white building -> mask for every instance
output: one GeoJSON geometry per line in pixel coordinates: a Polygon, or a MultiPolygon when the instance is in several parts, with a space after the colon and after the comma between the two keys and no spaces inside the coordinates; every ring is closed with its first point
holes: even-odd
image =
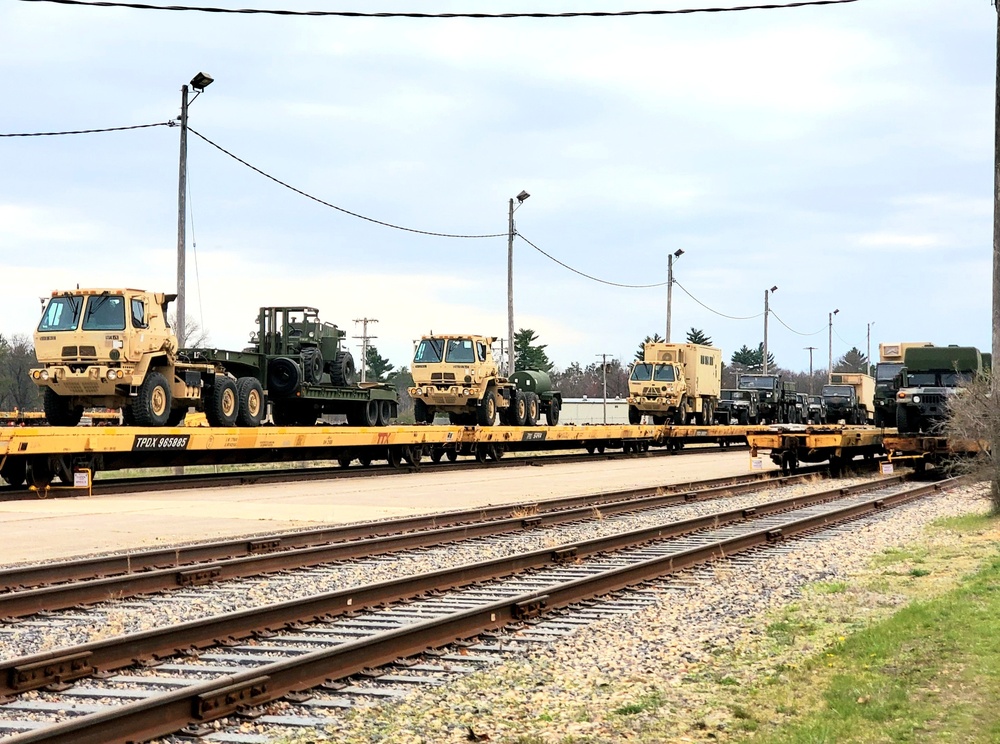
{"type": "Polygon", "coordinates": [[[617,398],[563,398],[559,425],[584,424],[628,424],[628,404],[625,399],[617,398]]]}

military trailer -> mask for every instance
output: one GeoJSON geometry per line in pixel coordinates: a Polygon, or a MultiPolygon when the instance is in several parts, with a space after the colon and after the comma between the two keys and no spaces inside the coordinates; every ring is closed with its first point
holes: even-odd
{"type": "Polygon", "coordinates": [[[722,389],[717,406],[716,417],[720,424],[739,425],[758,424],[759,414],[758,409],[759,401],[757,392],[752,390],[722,389]]]}
{"type": "Polygon", "coordinates": [[[759,423],[802,423],[799,414],[796,387],[793,382],[783,381],[780,375],[740,374],[738,378],[738,388],[744,390],[751,390],[756,391],[759,397],[759,423]]]}
{"type": "Polygon", "coordinates": [[[211,426],[258,426],[266,418],[268,394],[274,397],[277,423],[312,424],[320,412],[344,412],[357,423],[380,424],[379,412],[384,408],[385,422],[396,409],[396,394],[389,389],[359,388],[346,378],[353,374],[353,361],[333,351],[339,347],[322,338],[336,328],[319,322],[312,308],[263,308],[260,313],[258,343],[243,352],[197,349],[179,350],[176,337],[167,320],[167,307],[176,295],[133,289],[81,289],[52,293],[33,338],[40,367],[30,370],[30,377],[43,391],[43,405],[48,422],[59,427],[79,424],[85,407],[120,408],[125,425],[178,426],[191,408],[203,413],[211,426]],[[323,360],[323,352],[332,355],[329,364],[323,360]],[[375,412],[367,418],[361,412],[375,412]]]}
{"type": "Polygon", "coordinates": [[[879,344],[880,360],[876,366],[875,375],[875,387],[873,401],[875,413],[874,420],[875,425],[881,427],[893,427],[896,423],[896,398],[899,375],[904,366],[904,354],[908,348],[933,347],[930,342],[894,342],[879,344]]]}
{"type": "Polygon", "coordinates": [[[991,359],[988,354],[984,364],[983,355],[974,347],[947,346],[943,347],[919,347],[906,349],[904,357],[904,367],[899,376],[896,415],[896,428],[900,434],[924,432],[933,432],[940,428],[947,415],[949,398],[957,393],[962,386],[988,370],[991,359]]]}
{"type": "Polygon", "coordinates": [[[721,387],[721,350],[707,345],[649,342],[644,345],[643,360],[632,365],[629,380],[629,421],[633,424],[640,423],[644,414],[650,414],[655,425],[661,425],[669,421],[676,424],[709,424],[713,422],[721,387]]]}
{"type": "Polygon", "coordinates": [[[518,370],[509,379],[501,376],[491,350],[496,337],[467,334],[432,334],[421,338],[415,351],[411,369],[414,385],[407,390],[414,402],[414,415],[417,423],[432,423],[437,413],[447,413],[452,424],[490,426],[495,425],[498,415],[503,424],[515,426],[534,426],[543,414],[549,425],[557,425],[562,402],[561,392],[552,389],[551,379],[546,372],[537,370],[518,370]]]}
{"type": "Polygon", "coordinates": [[[822,396],[826,405],[827,419],[830,423],[841,422],[850,425],[864,425],[870,423],[874,415],[873,397],[875,380],[871,376],[860,373],[833,373],[829,384],[822,386],[822,396]]]}

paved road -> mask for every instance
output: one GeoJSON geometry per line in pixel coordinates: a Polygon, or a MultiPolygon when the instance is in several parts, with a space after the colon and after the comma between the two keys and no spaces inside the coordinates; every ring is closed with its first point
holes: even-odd
{"type": "Polygon", "coordinates": [[[412,473],[370,478],[227,487],[138,494],[0,502],[0,565],[146,547],[312,526],[319,524],[353,522],[486,505],[690,481],[750,472],[748,452],[727,452],[711,447],[702,453],[632,459],[430,473],[412,473]]]}

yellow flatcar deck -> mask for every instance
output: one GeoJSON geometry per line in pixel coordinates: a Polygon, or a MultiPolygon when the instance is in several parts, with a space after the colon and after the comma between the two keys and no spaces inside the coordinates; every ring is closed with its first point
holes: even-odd
{"type": "Polygon", "coordinates": [[[748,433],[747,438],[753,458],[764,452],[786,472],[793,472],[800,462],[819,462],[828,461],[835,468],[859,455],[869,459],[883,452],[883,440],[886,433],[896,431],[872,427],[850,426],[818,426],[790,425],[769,427],[768,431],[748,433]]]}
{"type": "Polygon", "coordinates": [[[884,438],[884,446],[890,461],[922,470],[928,463],[935,464],[952,458],[973,456],[990,448],[988,442],[966,439],[951,439],[941,436],[919,435],[899,435],[894,432],[884,438]]]}

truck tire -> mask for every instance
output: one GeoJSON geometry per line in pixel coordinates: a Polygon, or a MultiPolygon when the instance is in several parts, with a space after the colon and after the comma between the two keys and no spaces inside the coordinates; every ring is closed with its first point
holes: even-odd
{"type": "Polygon", "coordinates": [[[378,425],[379,402],[376,400],[370,400],[364,403],[358,404],[349,409],[347,415],[348,423],[353,426],[368,427],[374,427],[378,425]]]}
{"type": "Polygon", "coordinates": [[[560,408],[559,399],[553,398],[549,403],[548,409],[545,413],[547,425],[552,426],[558,425],[559,420],[560,408]]]}
{"type": "Polygon", "coordinates": [[[236,383],[231,379],[223,375],[216,375],[213,384],[207,391],[207,397],[205,401],[205,413],[209,425],[215,427],[231,427],[235,425],[239,410],[239,403],[236,383]]]}
{"type": "Polygon", "coordinates": [[[628,418],[629,424],[633,425],[637,425],[641,424],[643,413],[639,411],[637,407],[630,405],[628,409],[628,418]]]}
{"type": "Polygon", "coordinates": [[[495,391],[491,389],[487,390],[477,407],[477,423],[481,426],[494,426],[496,419],[497,409],[495,391]]]}
{"type": "Polygon", "coordinates": [[[321,382],[324,369],[324,363],[321,352],[318,348],[310,348],[308,347],[302,350],[301,357],[301,365],[304,382],[311,384],[318,384],[321,382]]]}
{"type": "Polygon", "coordinates": [[[537,394],[530,392],[525,393],[526,406],[525,426],[534,426],[538,423],[540,406],[537,394]]]}
{"type": "Polygon", "coordinates": [[[524,426],[527,418],[528,404],[526,395],[523,391],[516,390],[513,395],[510,407],[510,424],[516,426],[524,426]]]}
{"type": "Polygon", "coordinates": [[[188,412],[188,407],[181,407],[172,409],[168,417],[166,425],[169,427],[177,427],[182,425],[188,412]]]}
{"type": "Polygon", "coordinates": [[[356,371],[353,357],[350,352],[342,351],[337,353],[335,358],[328,367],[332,383],[336,386],[346,387],[355,385],[356,379],[356,371]]]}
{"type": "Polygon", "coordinates": [[[380,400],[378,403],[378,407],[377,426],[389,426],[391,419],[395,417],[394,407],[392,401],[388,400],[380,400]]]}
{"type": "Polygon", "coordinates": [[[268,365],[267,384],[269,395],[273,398],[284,398],[292,396],[300,387],[301,377],[299,365],[293,360],[286,357],[278,357],[270,361],[268,365]]]}
{"type": "Polygon", "coordinates": [[[258,380],[252,377],[243,377],[238,379],[236,384],[238,405],[238,411],[235,425],[243,427],[256,427],[260,425],[264,415],[265,408],[263,388],[258,380]]]}
{"type": "Polygon", "coordinates": [[[132,411],[136,424],[140,426],[162,426],[166,425],[171,411],[172,395],[166,378],[159,372],[151,371],[146,376],[141,386],[136,400],[132,407],[132,411]]]}
{"type": "Polygon", "coordinates": [[[910,415],[908,407],[904,405],[897,405],[896,414],[896,429],[899,434],[909,433],[913,433],[917,430],[914,424],[913,417],[910,415]]]}
{"type": "Polygon", "coordinates": [[[737,411],[736,417],[738,425],[747,425],[749,419],[748,412],[744,411],[737,411]]]}
{"type": "Polygon", "coordinates": [[[71,404],[70,399],[59,395],[51,388],[45,387],[43,399],[43,408],[46,419],[51,426],[75,426],[79,424],[84,411],[83,406],[71,404]]]}
{"type": "Polygon", "coordinates": [[[419,398],[414,400],[414,419],[417,424],[429,424],[433,423],[434,417],[434,412],[430,410],[425,401],[419,398]]]}

